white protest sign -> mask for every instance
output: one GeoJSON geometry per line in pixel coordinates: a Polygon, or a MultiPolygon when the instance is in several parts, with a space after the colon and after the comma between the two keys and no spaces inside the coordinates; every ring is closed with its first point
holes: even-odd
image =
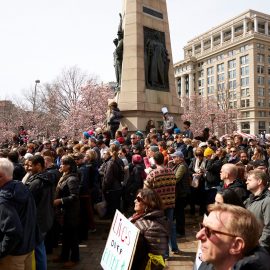
{"type": "Polygon", "coordinates": [[[117,209],[111,227],[105,248],[101,260],[101,265],[104,270],[127,270],[131,268],[133,258],[138,238],[140,232],[138,228],[134,225],[120,212],[117,209]]]}

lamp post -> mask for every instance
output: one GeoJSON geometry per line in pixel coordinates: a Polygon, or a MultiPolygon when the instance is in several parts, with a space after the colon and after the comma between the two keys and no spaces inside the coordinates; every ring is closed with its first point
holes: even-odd
{"type": "Polygon", "coordinates": [[[212,113],[210,114],[210,118],[212,126],[212,132],[214,135],[214,125],[215,115],[216,114],[212,113]]]}
{"type": "Polygon", "coordinates": [[[35,112],[36,108],[36,103],[37,89],[37,84],[40,83],[40,80],[35,80],[34,96],[33,105],[33,112],[35,112]]]}

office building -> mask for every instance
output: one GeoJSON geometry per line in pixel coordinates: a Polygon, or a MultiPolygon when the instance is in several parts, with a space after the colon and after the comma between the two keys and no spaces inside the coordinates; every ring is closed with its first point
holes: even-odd
{"type": "Polygon", "coordinates": [[[200,95],[204,97],[214,97],[220,108],[224,110],[226,106],[238,110],[236,121],[238,130],[252,134],[257,134],[263,132],[270,133],[270,15],[252,10],[249,10],[229,20],[190,40],[184,48],[184,60],[174,64],[175,77],[178,85],[178,92],[180,97],[191,97],[194,95],[200,95]]]}

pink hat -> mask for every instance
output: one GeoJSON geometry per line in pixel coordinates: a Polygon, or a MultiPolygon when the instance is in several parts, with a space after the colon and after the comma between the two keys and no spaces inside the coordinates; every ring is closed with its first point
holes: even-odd
{"type": "Polygon", "coordinates": [[[141,163],[142,162],[142,158],[141,155],[135,154],[132,156],[132,163],[137,164],[141,163]]]}
{"type": "Polygon", "coordinates": [[[124,137],[120,137],[116,139],[118,140],[117,141],[121,144],[123,144],[125,141],[124,137]]]}
{"type": "Polygon", "coordinates": [[[93,130],[90,130],[86,132],[91,136],[95,133],[94,132],[93,130]]]}

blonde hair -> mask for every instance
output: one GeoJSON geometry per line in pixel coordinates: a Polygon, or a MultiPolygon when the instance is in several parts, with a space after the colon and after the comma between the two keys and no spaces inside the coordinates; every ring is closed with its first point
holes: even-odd
{"type": "Polygon", "coordinates": [[[85,155],[88,161],[96,160],[98,156],[97,155],[96,151],[91,149],[90,149],[88,150],[87,150],[85,155]]]}

